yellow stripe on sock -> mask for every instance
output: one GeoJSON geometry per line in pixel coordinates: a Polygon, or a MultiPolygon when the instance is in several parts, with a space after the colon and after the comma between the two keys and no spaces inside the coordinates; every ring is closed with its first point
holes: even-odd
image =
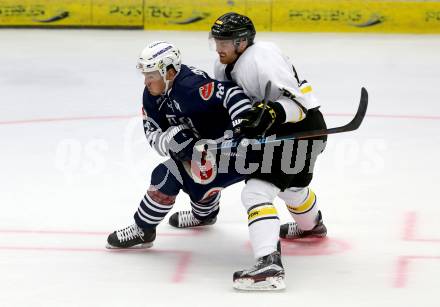
{"type": "Polygon", "coordinates": [[[248,221],[251,222],[258,218],[272,216],[277,216],[277,212],[276,208],[272,205],[263,205],[265,206],[260,206],[253,209],[248,213],[248,221]]]}
{"type": "Polygon", "coordinates": [[[289,211],[296,214],[300,214],[306,212],[312,208],[315,203],[316,197],[315,193],[310,189],[309,190],[309,194],[307,198],[303,203],[298,206],[293,207],[292,205],[287,205],[289,211]]]}

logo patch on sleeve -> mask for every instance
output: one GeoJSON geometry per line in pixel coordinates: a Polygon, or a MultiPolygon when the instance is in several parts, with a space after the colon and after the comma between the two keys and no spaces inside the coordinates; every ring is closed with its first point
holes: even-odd
{"type": "Polygon", "coordinates": [[[208,100],[211,98],[214,92],[214,82],[211,82],[204,85],[199,88],[199,91],[201,98],[207,101],[208,100]]]}

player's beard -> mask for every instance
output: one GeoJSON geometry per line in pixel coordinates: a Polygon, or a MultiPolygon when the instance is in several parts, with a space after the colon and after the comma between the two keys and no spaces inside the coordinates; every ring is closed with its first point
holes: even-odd
{"type": "Polygon", "coordinates": [[[234,53],[230,53],[230,54],[222,52],[218,52],[220,62],[223,64],[232,64],[236,62],[240,55],[240,54],[235,51],[234,53]]]}
{"type": "Polygon", "coordinates": [[[219,59],[222,64],[230,64],[234,62],[236,58],[233,54],[229,55],[226,53],[220,52],[222,53],[218,53],[219,55],[219,59]]]}

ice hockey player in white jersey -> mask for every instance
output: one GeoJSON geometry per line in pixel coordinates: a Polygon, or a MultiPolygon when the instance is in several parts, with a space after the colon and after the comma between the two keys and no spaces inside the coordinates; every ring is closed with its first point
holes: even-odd
{"type": "MultiPolygon", "coordinates": [[[[256,33],[253,23],[248,17],[235,13],[228,13],[218,18],[212,26],[210,34],[211,42],[215,47],[219,57],[215,65],[215,78],[219,80],[230,80],[236,82],[254,102],[252,109],[245,115],[236,130],[238,137],[255,138],[274,135],[279,136],[288,135],[298,131],[325,129],[326,125],[309,83],[300,79],[293,65],[277,46],[268,42],[253,42],[256,33]],[[265,88],[268,81],[272,82],[267,105],[261,103],[265,95],[265,88]]],[[[315,193],[308,187],[312,179],[315,160],[324,149],[327,136],[321,136],[314,139],[295,141],[291,149],[292,153],[290,163],[292,167],[304,163],[300,172],[286,173],[283,167],[286,159],[283,155],[283,148],[288,144],[284,142],[275,148],[269,165],[261,165],[260,169],[248,176],[246,185],[242,192],[242,201],[248,213],[248,223],[251,243],[257,264],[252,268],[235,272],[233,278],[235,288],[246,290],[275,290],[284,288],[284,271],[281,261],[279,238],[294,239],[309,237],[325,237],[327,232],[318,207],[315,193]],[[277,211],[273,204],[274,200],[278,195],[284,201],[295,222],[285,224],[280,227],[277,211]]]]}

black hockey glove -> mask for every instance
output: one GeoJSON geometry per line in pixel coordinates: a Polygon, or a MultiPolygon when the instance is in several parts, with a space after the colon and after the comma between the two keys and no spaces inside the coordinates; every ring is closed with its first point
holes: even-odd
{"type": "Polygon", "coordinates": [[[192,159],[193,151],[194,146],[198,140],[192,131],[188,128],[187,128],[180,131],[173,136],[170,140],[168,144],[168,150],[170,155],[175,159],[183,161],[189,161],[192,159]]]}
{"type": "Polygon", "coordinates": [[[282,123],[285,121],[285,113],[283,107],[279,103],[275,102],[268,101],[268,102],[264,109],[264,103],[260,102],[255,104],[252,108],[241,117],[241,122],[234,127],[234,137],[241,138],[239,137],[252,138],[256,138],[263,137],[268,130],[272,127],[282,123]],[[262,119],[259,120],[260,114],[262,119]]]}

